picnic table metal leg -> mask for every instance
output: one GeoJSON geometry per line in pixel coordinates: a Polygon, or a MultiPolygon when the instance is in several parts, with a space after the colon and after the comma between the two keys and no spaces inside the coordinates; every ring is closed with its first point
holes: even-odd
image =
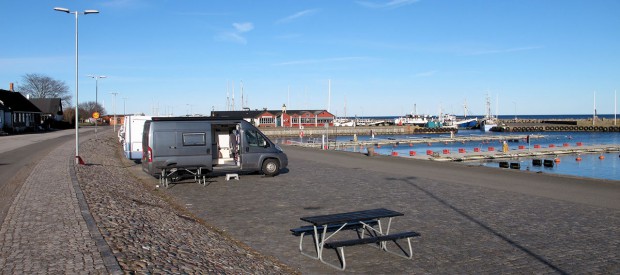
{"type": "MultiPolygon", "coordinates": [[[[317,247],[318,257],[320,261],[330,266],[343,271],[346,267],[346,263],[344,253],[344,248],[342,247],[335,249],[342,266],[338,266],[324,260],[323,257],[323,253],[325,242],[346,227],[347,223],[344,223],[341,227],[328,236],[327,235],[327,229],[328,225],[323,225],[323,232],[320,241],[316,240],[317,247]]],[[[315,226],[314,228],[315,236],[318,232],[317,227],[315,226]]]]}
{"type": "MultiPolygon", "coordinates": [[[[382,233],[384,232],[381,232],[381,235],[389,235],[390,228],[391,226],[392,218],[390,217],[388,221],[388,223],[385,234],[382,233]]],[[[386,241],[382,241],[384,242],[381,242],[381,248],[386,251],[387,251],[386,241]]]]}

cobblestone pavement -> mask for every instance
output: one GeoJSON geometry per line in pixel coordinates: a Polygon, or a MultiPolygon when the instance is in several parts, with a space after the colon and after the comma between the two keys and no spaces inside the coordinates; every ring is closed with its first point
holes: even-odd
{"type": "Polygon", "coordinates": [[[123,158],[120,147],[116,139],[111,135],[112,131],[108,131],[99,134],[100,139],[85,142],[80,151],[88,165],[78,167],[76,172],[90,210],[105,240],[109,245],[122,270],[127,273],[168,273],[199,274],[206,273],[229,274],[286,274],[295,272],[278,261],[263,255],[233,239],[222,234],[218,230],[199,220],[195,216],[176,205],[152,185],[146,185],[130,173],[127,168],[134,163],[123,158]]]}
{"type": "Polygon", "coordinates": [[[274,259],[261,254],[212,227],[176,205],[163,194],[151,186],[147,186],[127,170],[128,161],[122,158],[120,147],[110,129],[99,134],[99,139],[83,139],[80,146],[80,154],[87,164],[76,167],[73,163],[73,143],[69,142],[57,148],[39,162],[21,188],[0,229],[0,274],[120,274],[151,273],[200,274],[206,273],[229,274],[295,274],[293,270],[274,259]]]}
{"type": "MultiPolygon", "coordinates": [[[[383,207],[403,212],[405,216],[395,218],[392,225],[394,231],[413,230],[423,235],[412,240],[414,250],[412,260],[403,259],[367,246],[346,247],[347,273],[424,274],[486,274],[509,273],[563,274],[577,273],[620,274],[620,212],[617,208],[620,194],[617,182],[603,182],[510,172],[487,175],[488,170],[481,167],[456,168],[453,164],[440,163],[438,173],[414,164],[418,162],[362,157],[353,154],[333,152],[309,153],[308,149],[287,147],[289,170],[273,178],[253,174],[240,176],[240,180],[225,181],[223,176],[213,178],[207,186],[186,182],[173,185],[164,191],[198,216],[265,254],[276,257],[305,274],[339,273],[339,271],[298,253],[298,238],[291,235],[288,229],[303,225],[300,217],[383,207]],[[606,198],[617,198],[613,208],[584,203],[581,195],[563,191],[562,186],[573,188],[571,184],[581,182],[596,188],[606,186],[605,192],[614,192],[606,198]],[[534,190],[523,190],[509,185],[520,181],[540,186],[540,195],[534,190]],[[451,179],[450,171],[440,169],[454,169],[463,173],[463,177],[451,179]],[[486,180],[496,187],[486,187],[477,182],[486,180]],[[559,199],[554,199],[553,192],[558,193],[559,199]]],[[[597,189],[582,195],[591,196],[597,189]]],[[[335,253],[329,256],[336,263],[335,253]]]]}
{"type": "Polygon", "coordinates": [[[106,257],[102,256],[107,246],[98,242],[101,238],[93,223],[88,223],[88,210],[83,214],[83,209],[78,200],[80,190],[74,188],[74,181],[71,177],[71,171],[73,167],[73,143],[69,142],[57,148],[39,162],[26,180],[10,208],[8,213],[0,229],[0,274],[21,274],[42,273],[46,274],[63,273],[85,274],[90,273],[113,273],[120,270],[114,268],[114,263],[106,265],[106,257]]]}

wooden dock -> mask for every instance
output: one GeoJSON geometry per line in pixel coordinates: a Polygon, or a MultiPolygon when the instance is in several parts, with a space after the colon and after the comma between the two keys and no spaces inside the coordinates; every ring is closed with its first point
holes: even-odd
{"type": "MultiPolygon", "coordinates": [[[[413,144],[455,143],[476,142],[485,143],[493,141],[518,141],[527,139],[527,135],[501,135],[491,136],[481,135],[479,136],[462,136],[446,137],[428,136],[430,137],[417,136],[405,139],[376,139],[352,141],[338,142],[330,141],[329,146],[332,148],[351,147],[388,146],[386,145],[395,146],[413,144]]],[[[317,142],[309,142],[303,143],[298,141],[290,140],[288,144],[306,147],[315,147],[320,148],[321,146],[320,140],[317,142]]],[[[529,135],[531,140],[537,139],[546,137],[543,135],[529,135]]]]}
{"type": "Polygon", "coordinates": [[[497,151],[475,152],[441,154],[437,153],[432,155],[404,156],[402,157],[407,157],[421,159],[426,159],[434,161],[467,161],[486,160],[503,159],[526,158],[556,157],[561,155],[574,154],[598,154],[614,152],[620,152],[620,145],[591,145],[589,146],[559,147],[549,148],[536,148],[514,149],[510,150],[507,152],[497,151]]]}

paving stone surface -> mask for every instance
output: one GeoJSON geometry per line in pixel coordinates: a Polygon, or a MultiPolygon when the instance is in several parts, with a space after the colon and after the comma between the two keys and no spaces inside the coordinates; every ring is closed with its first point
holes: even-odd
{"type": "Polygon", "coordinates": [[[86,165],[74,166],[73,161],[73,142],[69,142],[57,148],[39,162],[21,188],[0,229],[0,274],[159,274],[163,273],[186,274],[293,274],[297,272],[273,258],[267,257],[202,221],[180,207],[153,186],[146,185],[127,169],[127,160],[122,159],[120,146],[110,129],[99,134],[99,139],[83,139],[80,146],[80,156],[86,161],[86,165]]]}
{"type": "MultiPolygon", "coordinates": [[[[451,164],[426,164],[385,157],[369,158],[351,153],[323,152],[307,149],[286,147],[290,167],[274,178],[255,174],[240,174],[240,180],[225,181],[222,175],[211,178],[206,187],[186,180],[166,188],[157,187],[157,180],[143,173],[137,164],[122,160],[117,142],[111,131],[103,131],[98,140],[89,139],[83,142],[80,151],[88,165],[73,167],[71,142],[56,149],[37,165],[22,187],[0,229],[0,274],[31,273],[111,273],[109,259],[113,258],[123,273],[222,273],[267,274],[282,273],[329,274],[342,272],[299,254],[299,238],[291,235],[289,229],[303,225],[299,217],[384,207],[405,213],[393,221],[391,232],[413,230],[423,235],[412,240],[413,259],[403,259],[369,246],[346,247],[347,273],[374,274],[532,273],[541,274],[620,274],[620,194],[617,182],[595,181],[473,168],[459,168],[451,164]],[[100,234],[93,234],[93,223],[100,234]]],[[[325,258],[337,264],[336,255],[331,250],[325,258]]],[[[308,237],[305,249],[312,249],[308,237]]],[[[344,232],[339,238],[352,237],[344,232]]]]}
{"type": "Polygon", "coordinates": [[[90,232],[82,214],[71,178],[70,171],[73,165],[73,143],[68,143],[57,148],[39,162],[25,182],[10,208],[8,213],[0,229],[0,273],[6,274],[43,273],[51,274],[58,273],[73,273],[77,274],[100,273],[108,273],[102,257],[97,245],[90,232]]]}
{"type": "MultiPolygon", "coordinates": [[[[511,182],[532,181],[543,189],[557,188],[556,192],[561,193],[563,181],[569,184],[569,179],[511,173],[489,176],[476,174],[480,169],[461,168],[470,175],[447,181],[449,170],[425,171],[409,162],[362,158],[351,155],[340,155],[311,153],[306,149],[288,147],[289,170],[274,178],[257,175],[240,175],[240,181],[225,181],[223,176],[213,178],[207,186],[190,183],[180,183],[165,190],[198,216],[265,254],[274,256],[305,274],[340,273],[336,270],[298,253],[298,238],[290,234],[289,229],[303,225],[299,217],[384,207],[402,212],[404,216],[393,219],[392,232],[411,230],[421,233],[421,237],[413,239],[413,260],[403,259],[367,246],[346,247],[347,273],[422,274],[500,273],[573,274],[591,273],[616,274],[620,273],[620,211],[616,209],[539,196],[535,190],[511,191],[502,190],[501,186],[511,182]],[[474,181],[490,179],[497,188],[484,187],[474,181]]],[[[614,196],[620,198],[617,183],[601,182],[612,185],[614,196]]],[[[326,257],[337,264],[336,254],[332,253],[326,257]]],[[[573,194],[575,201],[581,201],[580,194],[573,194]]],[[[598,182],[582,181],[595,186],[598,182]]]]}

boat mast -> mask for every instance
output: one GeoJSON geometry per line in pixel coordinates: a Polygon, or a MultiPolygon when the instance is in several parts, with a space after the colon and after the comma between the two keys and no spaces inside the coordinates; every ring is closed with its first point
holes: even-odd
{"type": "Polygon", "coordinates": [[[227,87],[226,104],[226,111],[230,111],[230,104],[229,89],[230,84],[228,80],[227,81],[227,87]]]}
{"type": "Polygon", "coordinates": [[[347,117],[347,104],[346,97],[345,95],[344,102],[344,117],[347,117]]]}
{"type": "Polygon", "coordinates": [[[327,111],[330,112],[331,98],[331,79],[328,79],[328,102],[327,111]]]}
{"type": "Polygon", "coordinates": [[[596,93],[594,90],[594,94],[593,111],[593,119],[592,123],[593,127],[595,125],[596,115],[596,93]]]}

